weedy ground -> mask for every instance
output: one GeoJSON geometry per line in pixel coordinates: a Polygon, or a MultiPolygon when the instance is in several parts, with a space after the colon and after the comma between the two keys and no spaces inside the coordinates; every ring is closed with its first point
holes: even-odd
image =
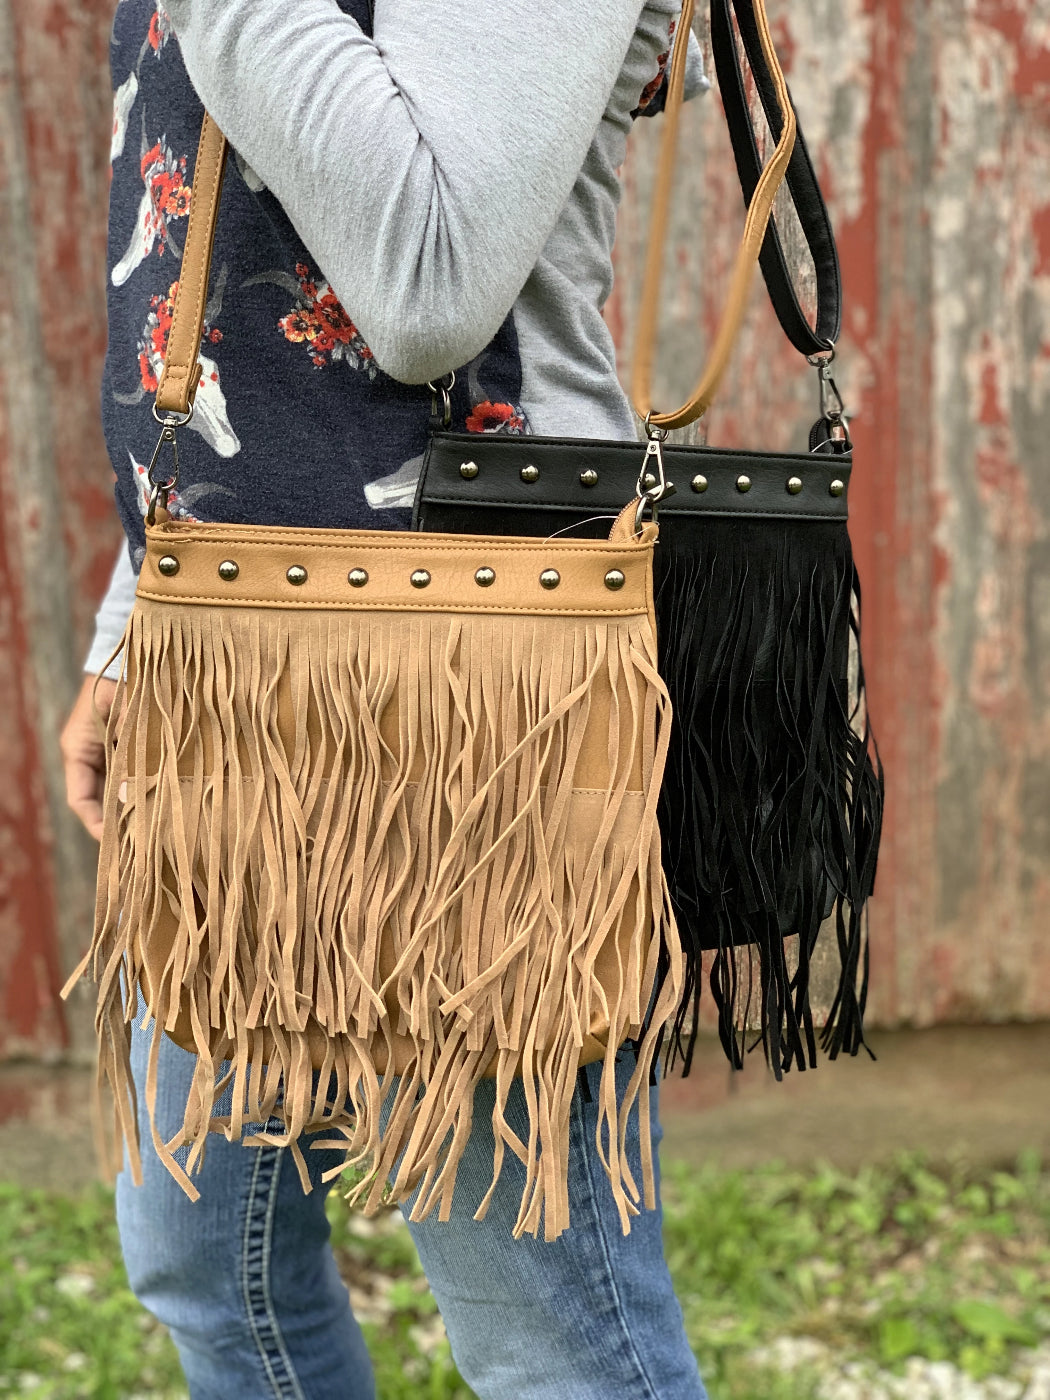
{"type": "MultiPolygon", "coordinates": [[[[933,1170],[916,1157],[851,1176],[832,1169],[727,1171],[665,1163],[666,1247],[689,1333],[713,1400],[1050,1400],[1050,1171],[1028,1156],[1009,1171],[975,1172],[963,1166],[933,1170]]],[[[120,1260],[110,1194],[100,1186],[70,1197],[0,1184],[0,1396],[45,1400],[184,1400],[185,1390],[170,1340],[129,1293],[120,1260]]],[[[408,1235],[395,1211],[366,1221],[335,1198],[329,1203],[337,1255],[371,1348],[381,1400],[468,1400],[408,1235]]]]}

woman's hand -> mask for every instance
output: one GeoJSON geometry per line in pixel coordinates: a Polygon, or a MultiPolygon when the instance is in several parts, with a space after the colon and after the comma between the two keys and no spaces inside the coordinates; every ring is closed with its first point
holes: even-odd
{"type": "Polygon", "coordinates": [[[64,761],[68,805],[95,840],[101,840],[103,821],[102,797],[105,775],[105,741],[95,710],[105,719],[108,715],[117,689],[117,682],[106,679],[96,680],[89,675],[85,680],[72,711],[62,733],[60,743],[64,761]]]}

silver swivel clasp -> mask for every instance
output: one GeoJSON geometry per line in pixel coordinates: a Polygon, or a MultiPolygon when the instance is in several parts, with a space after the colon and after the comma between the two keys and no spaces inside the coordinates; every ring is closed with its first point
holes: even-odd
{"type": "Polygon", "coordinates": [[[809,363],[818,370],[820,415],[827,423],[829,438],[836,451],[843,452],[852,447],[844,403],[830,370],[836,357],[835,342],[828,341],[828,351],[806,357],[809,363]]]}
{"type": "Polygon", "coordinates": [[[193,417],[192,405],[186,414],[167,413],[162,417],[154,404],[152,412],[162,430],[147,471],[147,479],[151,489],[145,523],[151,526],[156,525],[156,512],[158,507],[166,510],[170,493],[176,489],[179,479],[179,456],[177,430],[186,425],[193,417]],[[167,447],[171,450],[172,464],[170,474],[166,477],[158,476],[158,470],[161,459],[167,447]]]}
{"type": "Polygon", "coordinates": [[[648,510],[651,522],[656,523],[659,503],[666,497],[674,493],[675,487],[666,477],[662,446],[668,435],[667,429],[652,424],[650,411],[646,416],[644,423],[647,441],[645,454],[639,474],[636,490],[638,499],[635,524],[636,532],[640,530],[648,510]]]}

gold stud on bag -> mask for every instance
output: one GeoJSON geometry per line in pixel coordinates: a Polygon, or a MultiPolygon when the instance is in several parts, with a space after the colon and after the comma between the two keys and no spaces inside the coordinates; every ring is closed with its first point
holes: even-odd
{"type": "Polygon", "coordinates": [[[656,1204],[647,1094],[655,1051],[682,993],[682,962],[663,879],[656,807],[668,747],[669,703],[656,667],[652,578],[656,524],[639,522],[645,502],[629,501],[606,542],[175,522],[163,507],[177,483],[177,430],[189,420],[226,142],[208,117],[202,134],[183,267],[156,411],[163,432],[152,464],[147,546],[108,730],[109,763],[93,944],[82,966],[98,984],[99,1077],[112,1088],[134,1180],[141,1174],[129,1049],[131,1020],[145,1015],[197,1059],[182,1126],[165,1142],[154,1119],[160,1035],[153,1040],[144,1096],[156,1152],[188,1194],[209,1133],[290,1146],[308,1190],[301,1135],[326,1127],[364,1174],[351,1196],[370,1210],[419,1189],[412,1216],[447,1215],[480,1078],[496,1079],[494,1190],[507,1149],[525,1162],[526,1180],[515,1232],[557,1237],[568,1225],[569,1107],[581,1065],[602,1060],[602,1155],[625,1232],[639,1208],[656,1204]],[[526,1079],[531,1134],[523,1144],[501,1117],[515,1075],[526,1079]],[[640,1112],[642,1180],[637,1184],[623,1156],[624,1123],[631,1110],[640,1112]],[[617,1106],[614,1082],[617,1048],[633,1038],[638,1055],[628,1091],[617,1106]]]}

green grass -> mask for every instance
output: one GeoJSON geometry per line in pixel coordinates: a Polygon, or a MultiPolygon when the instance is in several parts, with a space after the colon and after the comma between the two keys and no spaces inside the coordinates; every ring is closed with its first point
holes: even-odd
{"type": "MultiPolygon", "coordinates": [[[[1050,1174],[1032,1157],[1008,1172],[933,1171],[915,1157],[852,1177],[827,1168],[804,1173],[769,1167],[748,1173],[665,1166],[668,1260],[712,1400],[814,1400],[814,1376],[772,1369],[754,1354],[776,1338],[805,1337],[822,1344],[836,1361],[864,1360],[892,1372],[910,1355],[951,1361],[976,1378],[1011,1374],[1025,1348],[1050,1340],[1050,1174]]],[[[110,1195],[100,1187],[75,1198],[0,1185],[0,1395],[42,1400],[172,1400],[185,1394],[171,1342],[129,1294],[120,1261],[110,1195]]],[[[469,1400],[471,1393],[459,1378],[407,1233],[395,1212],[366,1222],[334,1198],[330,1204],[335,1246],[374,1358],[382,1400],[469,1400]]]]}
{"type": "Polygon", "coordinates": [[[961,1166],[943,1174],[928,1170],[919,1158],[903,1159],[893,1167],[849,1176],[827,1168],[804,1174],[769,1168],[752,1173],[669,1169],[666,1251],[695,1347],[715,1400],[748,1400],[764,1393],[752,1383],[747,1356],[775,1335],[813,1337],[843,1359],[866,1359],[891,1371],[910,1356],[949,1361],[977,1379],[1010,1373],[1022,1349],[1050,1339],[1050,1176],[1029,1156],[1011,1172],[971,1173],[961,1166]]]}
{"type": "Polygon", "coordinates": [[[185,1394],[181,1375],[166,1333],[144,1312],[128,1289],[118,1247],[111,1194],[99,1187],[74,1198],[40,1191],[25,1191],[5,1183],[0,1184],[0,1395],[33,1400],[129,1400],[136,1395],[158,1400],[185,1394]]]}

